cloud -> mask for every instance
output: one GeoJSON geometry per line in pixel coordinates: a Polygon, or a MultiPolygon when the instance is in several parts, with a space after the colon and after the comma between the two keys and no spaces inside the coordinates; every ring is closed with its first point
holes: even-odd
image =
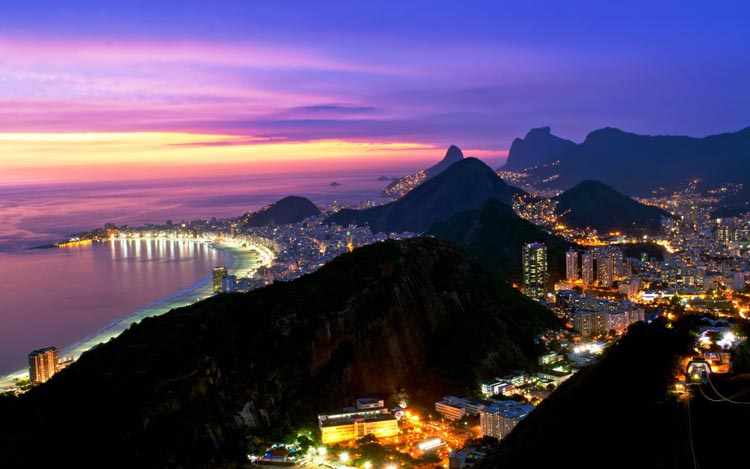
{"type": "Polygon", "coordinates": [[[371,106],[358,106],[346,104],[321,104],[317,105],[303,106],[291,108],[287,111],[291,114],[308,114],[345,115],[366,114],[370,114],[378,111],[378,108],[371,106]]]}

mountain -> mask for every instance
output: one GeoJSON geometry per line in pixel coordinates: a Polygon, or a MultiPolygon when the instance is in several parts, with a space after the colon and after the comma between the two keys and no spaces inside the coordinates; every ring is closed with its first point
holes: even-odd
{"type": "Polygon", "coordinates": [[[508,155],[508,159],[502,169],[505,170],[517,171],[542,165],[548,165],[562,158],[565,153],[575,148],[576,144],[572,141],[566,140],[551,134],[551,127],[542,127],[530,130],[524,139],[517,138],[513,141],[508,155]]]}
{"type": "Polygon", "coordinates": [[[717,209],[712,212],[711,217],[714,218],[727,218],[736,217],[746,213],[750,212],[750,184],[747,184],[737,192],[725,198],[718,203],[717,209]]]}
{"type": "Polygon", "coordinates": [[[242,225],[246,227],[254,227],[270,225],[280,225],[296,223],[301,221],[309,217],[319,215],[321,212],[316,205],[307,198],[295,196],[289,196],[281,199],[265,208],[258,211],[244,215],[241,219],[242,225]]]}
{"type": "MultiPolygon", "coordinates": [[[[615,468],[652,468],[673,469],[692,468],[715,469],[735,466],[747,457],[746,434],[731,429],[743,428],[750,417],[750,406],[708,401],[702,393],[715,400],[717,395],[707,386],[691,387],[692,395],[689,401],[678,399],[669,392],[681,355],[687,352],[695,339],[694,330],[681,322],[669,329],[661,319],[650,324],[638,323],[606,353],[599,362],[580,371],[564,383],[523,420],[500,442],[498,450],[475,467],[482,469],[513,467],[573,467],[582,469],[615,468]]],[[[737,401],[750,401],[750,382],[746,374],[738,374],[731,378],[711,375],[721,393],[737,401]]]]}
{"type": "Polygon", "coordinates": [[[294,436],[302,428],[315,428],[317,412],[337,410],[356,398],[405,388],[413,397],[428,402],[448,392],[461,392],[474,387],[478,379],[534,363],[538,350],[533,337],[557,323],[551,312],[495,280],[456,247],[429,237],[367,245],[338,257],[315,272],[290,282],[278,282],[250,293],[221,295],[136,323],[118,337],[95,347],[47,382],[19,398],[0,398],[0,467],[101,467],[101,460],[118,467],[240,467],[250,448],[262,447],[266,438],[294,436]]]}
{"type": "Polygon", "coordinates": [[[607,233],[617,231],[632,235],[655,234],[661,232],[661,219],[672,215],[662,209],[642,204],[618,192],[612,188],[598,181],[584,181],[554,198],[557,203],[557,213],[566,225],[579,228],[591,227],[596,229],[599,233],[607,233]]]}
{"type": "Polygon", "coordinates": [[[451,165],[443,172],[425,182],[398,200],[384,205],[361,210],[345,209],[330,216],[327,221],[341,225],[356,224],[360,225],[367,224],[376,232],[424,232],[434,223],[462,211],[480,207],[487,199],[494,198],[511,205],[513,196],[523,191],[508,185],[498,178],[495,172],[485,164],[476,158],[466,158],[451,165]]]}
{"type": "Polygon", "coordinates": [[[555,281],[564,277],[565,273],[564,257],[566,251],[574,245],[556,236],[546,232],[534,224],[517,216],[511,207],[496,200],[489,200],[479,209],[462,212],[453,216],[445,221],[436,223],[427,234],[459,244],[477,258],[488,271],[497,272],[516,281],[520,281],[522,269],[521,264],[522,244],[539,241],[547,244],[548,254],[548,262],[551,280],[555,281]]]}
{"type": "Polygon", "coordinates": [[[431,178],[441,173],[451,165],[465,158],[462,152],[459,147],[455,145],[451,145],[446,152],[445,156],[441,161],[434,165],[426,169],[427,179],[431,178]]]}
{"type": "Polygon", "coordinates": [[[442,160],[436,164],[426,169],[421,170],[413,174],[393,180],[384,190],[384,196],[397,198],[401,197],[425,181],[441,173],[451,165],[465,158],[459,147],[451,144],[442,160]]]}
{"type": "MultiPolygon", "coordinates": [[[[690,179],[699,178],[707,186],[716,186],[728,182],[750,184],[750,173],[746,169],[750,155],[750,127],[740,131],[698,138],[683,136],[658,136],[640,135],[613,128],[604,128],[591,132],[583,142],[565,150],[561,156],[553,144],[545,152],[534,155],[537,161],[561,160],[553,175],[541,174],[549,187],[566,189],[584,180],[597,180],[614,187],[621,192],[632,195],[648,195],[653,190],[662,188],[670,191],[683,188],[690,179]]],[[[520,156],[513,165],[526,166],[520,156]]],[[[540,171],[547,172],[550,168],[541,168],[540,171]]]]}

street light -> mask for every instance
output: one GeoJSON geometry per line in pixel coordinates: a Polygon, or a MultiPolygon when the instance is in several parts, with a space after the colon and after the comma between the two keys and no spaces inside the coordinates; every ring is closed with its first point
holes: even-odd
{"type": "Polygon", "coordinates": [[[365,461],[363,465],[363,468],[366,469],[371,469],[372,467],[372,463],[369,461],[365,461]]]}
{"type": "Polygon", "coordinates": [[[343,463],[345,463],[349,461],[350,460],[350,456],[348,452],[344,451],[339,454],[339,461],[343,463]]]}

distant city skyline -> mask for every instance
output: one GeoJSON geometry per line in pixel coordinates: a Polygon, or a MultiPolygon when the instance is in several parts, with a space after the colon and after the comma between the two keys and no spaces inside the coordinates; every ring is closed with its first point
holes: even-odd
{"type": "Polygon", "coordinates": [[[750,126],[750,98],[746,91],[750,68],[746,59],[750,6],[739,1],[710,6],[702,2],[630,2],[617,6],[586,1],[573,4],[481,2],[467,6],[449,2],[370,3],[330,2],[314,6],[294,2],[270,6],[241,1],[202,2],[198,1],[102,4],[86,0],[5,4],[0,42],[0,153],[0,168],[7,182],[142,178],[155,175],[190,177],[235,168],[254,171],[270,164],[314,168],[436,159],[449,144],[459,144],[467,155],[496,159],[504,157],[513,139],[533,127],[550,125],[556,134],[579,141],[592,129],[611,125],[638,133],[705,135],[750,126]]]}

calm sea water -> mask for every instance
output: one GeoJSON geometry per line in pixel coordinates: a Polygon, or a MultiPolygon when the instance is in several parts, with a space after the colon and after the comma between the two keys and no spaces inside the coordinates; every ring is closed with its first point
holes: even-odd
{"type": "Polygon", "coordinates": [[[199,180],[126,183],[54,184],[17,187],[0,186],[0,376],[26,366],[26,354],[33,349],[53,345],[62,349],[64,354],[75,354],[124,330],[132,321],[186,304],[208,294],[210,270],[217,265],[232,264],[237,268],[246,268],[255,261],[246,254],[213,249],[205,245],[192,243],[126,242],[105,243],[88,247],[59,249],[27,249],[34,246],[58,241],[73,233],[100,226],[107,222],[136,225],[145,223],[240,215],[291,194],[305,196],[322,206],[334,201],[348,203],[377,198],[387,182],[377,180],[382,170],[333,174],[271,175],[199,180]],[[334,180],[341,185],[330,186],[334,180]]]}
{"type": "Polygon", "coordinates": [[[381,171],[352,171],[340,173],[277,174],[184,180],[3,186],[0,179],[0,252],[54,242],[74,233],[101,226],[105,223],[128,224],[160,223],[169,219],[175,221],[237,216],[256,209],[289,195],[305,196],[320,206],[326,206],[333,202],[349,203],[378,198],[387,182],[378,180],[381,171]],[[333,181],[340,185],[332,186],[333,181]]]}
{"type": "Polygon", "coordinates": [[[33,349],[54,345],[72,354],[87,340],[101,334],[108,335],[119,326],[119,320],[159,313],[158,308],[188,303],[208,294],[209,273],[214,266],[234,263],[229,253],[203,244],[186,242],[132,241],[116,241],[77,248],[33,250],[0,254],[0,317],[0,375],[25,366],[27,353],[33,349]]]}

